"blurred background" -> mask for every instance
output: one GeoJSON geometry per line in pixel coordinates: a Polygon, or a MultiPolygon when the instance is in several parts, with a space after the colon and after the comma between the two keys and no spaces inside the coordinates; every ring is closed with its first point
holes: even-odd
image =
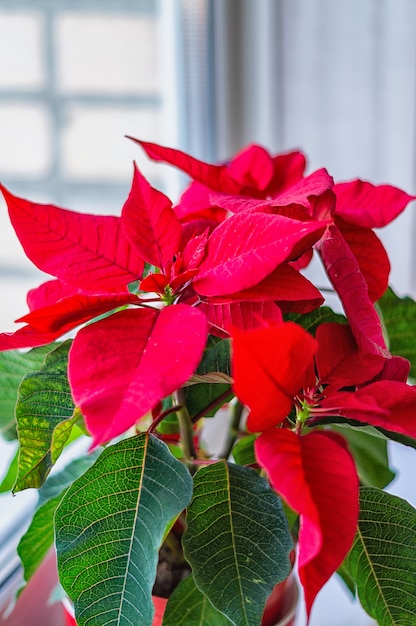
{"type": "MultiPolygon", "coordinates": [[[[133,159],[153,184],[176,198],[185,180],[171,168],[149,162],[125,134],[183,149],[202,159],[214,162],[224,160],[249,143],[258,142],[273,152],[301,149],[308,155],[309,171],[325,166],[337,181],[359,177],[377,183],[388,182],[415,194],[416,126],[416,2],[407,0],[0,0],[0,180],[18,195],[82,211],[119,214],[130,187],[133,159]]],[[[25,291],[43,281],[43,277],[27,262],[8,222],[5,205],[0,200],[0,330],[13,330],[13,320],[26,312],[25,291]]],[[[400,295],[416,293],[414,205],[381,234],[392,260],[392,285],[400,295]]],[[[371,622],[335,581],[320,594],[309,626],[361,626],[371,622]]],[[[404,469],[390,490],[416,503],[416,495],[410,480],[415,451],[391,449],[393,466],[404,469]]],[[[17,509],[25,494],[20,494],[13,500],[1,500],[3,527],[17,509]]],[[[13,451],[7,446],[0,450],[5,461],[13,451]]]]}

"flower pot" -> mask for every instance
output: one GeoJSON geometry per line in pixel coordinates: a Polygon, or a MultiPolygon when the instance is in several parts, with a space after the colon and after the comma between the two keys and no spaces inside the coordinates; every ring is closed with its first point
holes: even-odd
{"type": "MultiPolygon", "coordinates": [[[[262,626],[294,626],[299,594],[296,579],[291,575],[287,580],[276,585],[266,604],[262,622],[262,626]]],[[[155,608],[155,613],[153,621],[153,626],[162,626],[164,613],[167,602],[167,599],[153,596],[153,601],[155,608]]],[[[64,608],[66,619],[66,626],[76,626],[72,604],[68,601],[64,601],[64,608]]]]}
{"type": "Polygon", "coordinates": [[[167,602],[167,599],[158,597],[153,595],[153,601],[155,608],[155,613],[153,621],[153,626],[162,626],[163,618],[167,602]]]}
{"type": "Polygon", "coordinates": [[[11,590],[8,598],[4,605],[0,607],[0,626],[66,626],[64,613],[60,602],[51,603],[50,598],[51,594],[58,583],[55,552],[51,550],[48,555],[20,594],[12,611],[9,606],[15,596],[18,587],[20,583],[20,577],[11,590]]]}

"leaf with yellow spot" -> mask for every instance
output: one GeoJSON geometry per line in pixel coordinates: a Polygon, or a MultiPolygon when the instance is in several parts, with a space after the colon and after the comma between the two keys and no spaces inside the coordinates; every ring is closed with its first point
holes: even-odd
{"type": "Polygon", "coordinates": [[[55,463],[71,433],[72,425],[78,418],[74,413],[75,407],[72,397],[67,377],[67,368],[68,354],[71,342],[67,341],[61,344],[46,357],[43,367],[36,372],[26,375],[20,386],[16,410],[17,427],[20,446],[17,478],[13,489],[14,493],[30,487],[38,488],[42,485],[54,463],[55,463]],[[55,429],[64,422],[66,423],[57,434],[54,434],[55,429]]]}

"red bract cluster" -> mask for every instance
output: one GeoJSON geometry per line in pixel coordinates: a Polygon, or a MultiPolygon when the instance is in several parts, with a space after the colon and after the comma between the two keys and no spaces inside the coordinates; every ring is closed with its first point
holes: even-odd
{"type": "Polygon", "coordinates": [[[29,259],[39,268],[58,278],[29,293],[28,302],[32,311],[18,320],[27,324],[13,334],[0,334],[0,349],[36,346],[48,343],[89,320],[111,311],[113,315],[81,329],[75,337],[70,353],[69,377],[74,399],[81,410],[96,445],[123,433],[165,397],[185,383],[195,370],[204,350],[208,331],[220,336],[227,336],[231,326],[251,328],[263,318],[281,320],[281,310],[311,310],[323,302],[319,291],[290,264],[311,247],[323,234],[324,226],[315,220],[299,220],[276,214],[237,215],[215,225],[201,227],[201,219],[180,221],[166,196],[152,187],[135,167],[132,187],[120,217],[80,214],[53,206],[36,204],[14,196],[2,186],[12,223],[29,259]],[[140,280],[140,292],[130,293],[129,284],[140,280]],[[143,274],[144,265],[151,270],[143,274]]]}
{"type": "Polygon", "coordinates": [[[80,408],[95,446],[122,434],[188,381],[199,365],[209,334],[222,338],[232,336],[234,392],[249,409],[247,429],[258,434],[255,447],[258,464],[265,469],[274,488],[300,516],[299,545],[299,573],[304,586],[308,615],[319,589],[342,562],[353,541],[358,515],[358,480],[354,462],[343,438],[325,426],[325,419],[339,417],[416,437],[414,388],[407,385],[408,363],[388,352],[374,303],[386,291],[390,267],[386,252],[373,229],[389,224],[414,198],[397,188],[360,181],[336,184],[324,168],[305,176],[305,158],[299,151],[273,157],[261,146],[250,146],[225,165],[208,165],[180,151],[138,141],[151,159],[168,162],[184,171],[193,180],[175,207],[167,196],[152,187],[135,166],[131,190],[119,217],[81,214],[15,197],[1,185],[14,228],[29,259],[40,269],[56,278],[28,293],[29,312],[17,321],[26,324],[12,334],[0,334],[0,350],[44,345],[79,327],[69,354],[69,379],[75,404],[80,408]],[[317,251],[346,315],[347,324],[319,324],[314,336],[283,317],[289,313],[307,314],[321,306],[325,298],[301,272],[317,251]]]}
{"type": "Polygon", "coordinates": [[[273,486],[300,516],[299,549],[299,574],[304,587],[308,614],[318,591],[344,560],[354,538],[358,516],[358,480],[353,459],[342,437],[328,430],[312,429],[327,417],[340,416],[416,437],[415,415],[416,389],[405,382],[409,369],[400,357],[384,358],[359,350],[349,327],[333,323],[322,324],[318,327],[315,339],[301,327],[290,322],[269,324],[247,331],[235,330],[233,334],[233,363],[234,389],[237,395],[250,409],[247,424],[249,431],[261,433],[255,444],[257,461],[266,471],[273,486]],[[292,411],[292,420],[286,420],[292,411]]]}

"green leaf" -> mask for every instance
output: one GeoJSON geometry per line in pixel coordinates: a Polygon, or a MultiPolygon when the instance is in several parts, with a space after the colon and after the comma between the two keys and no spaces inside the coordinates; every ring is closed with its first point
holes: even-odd
{"type": "Polygon", "coordinates": [[[0,353],[0,436],[8,440],[16,439],[15,411],[15,407],[18,395],[18,388],[24,376],[40,367],[44,361],[46,355],[51,351],[52,347],[48,345],[23,353],[17,350],[12,350],[0,353]]]}
{"type": "Polygon", "coordinates": [[[39,499],[38,508],[48,500],[54,498],[59,495],[71,485],[78,478],[88,470],[102,452],[101,448],[85,454],[71,461],[61,470],[50,475],[44,484],[39,490],[39,499]]]}
{"type": "Polygon", "coordinates": [[[354,598],[356,595],[356,587],[355,582],[351,576],[348,570],[343,563],[342,565],[338,568],[337,573],[340,577],[351,594],[354,598]]]}
{"type": "Polygon", "coordinates": [[[416,449],[416,438],[411,437],[403,434],[385,430],[381,428],[376,429],[384,436],[388,439],[392,440],[412,448],[416,449]]]}
{"type": "Polygon", "coordinates": [[[45,484],[39,491],[39,505],[32,519],[30,526],[19,542],[17,550],[24,569],[24,578],[27,583],[46,556],[54,541],[54,515],[57,507],[70,485],[90,467],[99,454],[96,452],[91,455],[86,455],[69,463],[64,469],[54,475],[49,477],[45,484]]]}
{"type": "Polygon", "coordinates": [[[172,456],[164,443],[144,433],[106,448],[91,468],[72,485],[58,507],[55,518],[57,555],[61,583],[74,603],[78,626],[96,626],[130,624],[151,625],[154,610],[151,595],[158,559],[158,552],[168,522],[186,507],[192,495],[192,479],[186,467],[172,456]]]}
{"type": "Polygon", "coordinates": [[[316,329],[321,323],[334,322],[344,324],[348,323],[346,317],[340,314],[334,313],[330,307],[323,306],[307,314],[291,313],[284,316],[285,320],[290,320],[302,326],[306,330],[312,334],[315,334],[316,329]]]}
{"type": "Polygon", "coordinates": [[[299,514],[292,509],[287,503],[282,500],[283,510],[287,519],[288,525],[293,537],[297,540],[299,529],[299,514]]]}
{"type": "Polygon", "coordinates": [[[405,500],[371,487],[365,487],[360,490],[360,516],[357,534],[352,548],[344,564],[356,584],[360,601],[364,609],[382,626],[410,626],[416,623],[416,510],[405,500]]]}
{"type": "Polygon", "coordinates": [[[354,420],[345,418],[342,416],[331,416],[319,420],[319,425],[337,425],[341,427],[351,427],[360,432],[366,432],[375,437],[386,440],[390,440],[398,442],[409,447],[416,448],[416,439],[398,432],[388,431],[379,427],[370,426],[368,425],[364,426],[361,422],[354,420]]]}
{"type": "Polygon", "coordinates": [[[389,348],[392,354],[403,356],[409,360],[411,364],[411,370],[410,375],[416,378],[416,302],[409,297],[399,298],[390,287],[377,303],[378,310],[381,311],[381,318],[388,335],[389,348]]]}
{"type": "Polygon", "coordinates": [[[251,469],[221,461],[198,470],[194,477],[194,497],[188,508],[187,527],[183,537],[185,555],[192,568],[196,584],[218,610],[223,613],[237,626],[255,626],[260,625],[265,603],[275,584],[286,578],[291,570],[289,555],[293,545],[280,499],[270,487],[267,481],[251,469]]]}
{"type": "Polygon", "coordinates": [[[204,375],[213,372],[219,372],[231,377],[230,352],[230,340],[226,339],[218,340],[217,338],[210,336],[208,340],[208,343],[200,363],[196,371],[197,374],[204,375]]]}
{"type": "Polygon", "coordinates": [[[18,466],[18,458],[19,452],[17,451],[10,463],[6,472],[0,484],[0,493],[5,493],[11,491],[16,479],[18,466]]]}
{"type": "Polygon", "coordinates": [[[157,432],[164,435],[179,435],[180,430],[179,423],[176,413],[171,413],[164,418],[160,423],[157,428],[157,432]]]}
{"type": "Polygon", "coordinates": [[[17,479],[14,488],[14,492],[33,487],[40,487],[45,480],[51,468],[59,456],[70,434],[72,424],[76,422],[77,416],[73,415],[75,409],[67,377],[67,366],[68,352],[71,344],[68,340],[46,356],[44,365],[40,370],[25,377],[20,385],[18,401],[16,407],[16,415],[20,445],[19,464],[17,479]],[[56,435],[53,431],[59,426],[56,435]],[[65,420],[70,420],[65,424],[61,426],[65,420]]]}
{"type": "Polygon", "coordinates": [[[56,509],[61,499],[61,494],[47,501],[35,512],[28,530],[22,537],[17,547],[17,551],[22,563],[24,571],[24,578],[27,583],[39,566],[53,544],[54,538],[53,518],[56,509]]]}
{"type": "Polygon", "coordinates": [[[232,450],[233,457],[235,461],[238,465],[252,465],[256,463],[256,459],[254,449],[254,443],[258,435],[251,434],[244,436],[236,442],[232,450]]]}
{"type": "Polygon", "coordinates": [[[233,396],[230,385],[231,376],[230,355],[230,341],[226,339],[220,340],[210,338],[209,342],[202,359],[194,376],[192,377],[190,382],[197,381],[202,381],[197,384],[193,384],[185,388],[186,404],[191,417],[194,417],[203,411],[207,407],[214,405],[216,400],[220,398],[229,391],[229,395],[217,406],[211,408],[204,412],[204,417],[208,417],[213,416],[221,404],[233,396]]]}
{"type": "Polygon", "coordinates": [[[191,574],[178,585],[170,597],[165,610],[163,621],[163,626],[229,626],[233,623],[228,620],[226,616],[215,609],[208,599],[198,588],[195,583],[193,576],[191,574]]]}
{"type": "Polygon", "coordinates": [[[356,465],[358,475],[361,483],[365,486],[370,486],[383,488],[389,484],[396,475],[389,467],[387,444],[387,440],[369,433],[362,430],[348,427],[334,426],[332,429],[340,434],[347,440],[350,450],[353,455],[356,465]]]}

